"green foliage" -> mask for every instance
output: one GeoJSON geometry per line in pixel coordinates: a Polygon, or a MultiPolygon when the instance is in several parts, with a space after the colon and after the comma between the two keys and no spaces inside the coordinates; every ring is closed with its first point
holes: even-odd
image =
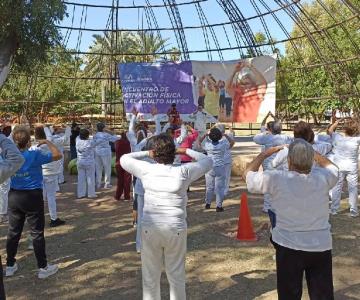
{"type": "Polygon", "coordinates": [[[56,24],[63,19],[66,14],[66,6],[62,0],[7,0],[0,0],[0,46],[5,41],[9,39],[15,39],[17,46],[17,50],[14,62],[24,68],[30,71],[34,64],[45,61],[48,57],[45,50],[57,46],[61,40],[61,36],[56,24]]]}
{"type": "MultiPolygon", "coordinates": [[[[283,80],[282,84],[277,83],[277,92],[278,98],[289,100],[287,107],[290,114],[301,115],[308,117],[312,116],[315,121],[322,118],[325,109],[360,110],[360,99],[345,95],[358,93],[360,85],[360,64],[359,59],[354,59],[347,62],[320,66],[326,63],[343,59],[354,58],[358,56],[356,46],[360,48],[360,35],[358,19],[356,18],[346,22],[343,27],[334,24],[349,19],[353,14],[341,1],[331,0],[322,1],[332,14],[326,13],[317,0],[303,5],[311,21],[300,13],[300,18],[306,25],[311,33],[321,28],[329,28],[321,34],[317,33],[312,35],[313,40],[306,38],[300,38],[286,44],[286,56],[280,59],[280,68],[283,76],[277,80],[283,80]],[[310,68],[302,68],[305,64],[310,68]],[[337,95],[344,95],[340,99],[337,95]],[[311,98],[324,98],[316,100],[311,98]]],[[[295,25],[290,36],[295,38],[304,35],[303,29],[295,25]]],[[[283,107],[283,103],[279,102],[279,108],[283,107]]]]}
{"type": "MultiPolygon", "coordinates": [[[[62,47],[52,48],[45,59],[32,64],[31,73],[19,66],[15,66],[12,71],[13,75],[8,80],[0,91],[0,100],[6,101],[6,105],[0,105],[0,112],[19,116],[24,115],[32,122],[46,121],[47,117],[63,116],[71,120],[86,114],[101,114],[105,105],[91,103],[95,102],[100,104],[102,100],[112,103],[118,103],[113,105],[107,105],[106,112],[122,115],[122,105],[118,104],[121,100],[121,91],[117,81],[113,80],[117,73],[117,64],[121,62],[142,61],[153,61],[159,58],[162,48],[166,46],[166,41],[151,33],[143,33],[135,34],[127,32],[120,32],[110,34],[94,35],[94,42],[88,51],[94,53],[81,57],[71,55],[62,47]],[[106,78],[104,79],[91,79],[83,80],[84,77],[91,78],[106,78]],[[140,54],[145,53],[156,53],[150,56],[140,54]],[[116,53],[123,53],[123,55],[113,55],[116,53]],[[109,108],[116,109],[110,112],[109,108]],[[42,75],[49,77],[45,79],[42,75]]],[[[176,52],[176,47],[170,50],[176,52]]]]}

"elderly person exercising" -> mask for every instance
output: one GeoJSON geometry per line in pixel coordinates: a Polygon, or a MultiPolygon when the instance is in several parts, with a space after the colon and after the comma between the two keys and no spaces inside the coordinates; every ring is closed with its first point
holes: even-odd
{"type": "Polygon", "coordinates": [[[136,152],[125,154],[120,158],[120,165],[127,171],[141,180],[144,190],[144,200],[143,217],[141,223],[141,249],[143,292],[143,300],[160,300],[160,280],[163,264],[165,268],[170,287],[170,300],[186,300],[185,285],[185,262],[187,239],[186,206],[187,202],[187,190],[190,184],[201,177],[212,168],[212,159],[203,154],[190,149],[176,148],[172,137],[165,133],[152,137],[152,150],[136,152]],[[186,154],[196,161],[180,165],[174,164],[175,154],[186,154]],[[143,160],[150,157],[153,162],[143,160]]]}
{"type": "Polygon", "coordinates": [[[255,193],[269,193],[271,197],[271,203],[275,216],[275,223],[272,233],[272,242],[276,250],[277,280],[278,295],[280,300],[290,299],[294,300],[301,299],[302,293],[302,280],[304,271],[307,280],[308,290],[311,299],[334,299],[332,275],[332,240],[330,231],[328,201],[329,190],[336,184],[338,176],[338,169],[331,161],[317,153],[308,142],[302,139],[296,139],[289,145],[288,159],[289,171],[278,170],[258,171],[261,164],[266,158],[281,150],[282,146],[269,148],[260,154],[250,163],[245,172],[247,186],[249,191],[255,193]],[[317,167],[312,167],[315,160],[317,167]]]}

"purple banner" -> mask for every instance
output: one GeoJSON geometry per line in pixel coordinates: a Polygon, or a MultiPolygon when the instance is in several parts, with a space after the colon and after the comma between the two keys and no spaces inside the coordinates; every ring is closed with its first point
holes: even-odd
{"type": "Polygon", "coordinates": [[[191,114],[196,108],[193,96],[193,84],[192,63],[188,61],[179,63],[170,62],[152,63],[131,63],[119,64],[119,71],[123,97],[126,112],[130,113],[135,106],[140,113],[145,114],[149,114],[154,105],[161,115],[167,112],[172,103],[176,103],[177,111],[181,114],[191,114]]]}

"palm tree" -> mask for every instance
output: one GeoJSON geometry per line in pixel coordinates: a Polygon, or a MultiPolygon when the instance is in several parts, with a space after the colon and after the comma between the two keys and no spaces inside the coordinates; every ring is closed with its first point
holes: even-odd
{"type": "Polygon", "coordinates": [[[85,73],[91,77],[99,77],[101,81],[102,110],[104,114],[106,110],[106,94],[111,84],[112,79],[116,77],[117,71],[116,67],[119,62],[133,62],[137,61],[146,62],[152,62],[159,58],[165,50],[167,40],[165,40],[155,34],[142,31],[137,33],[124,31],[120,32],[107,32],[102,35],[94,35],[94,42],[85,58],[85,73]],[[151,53],[151,55],[146,54],[151,53]]]}

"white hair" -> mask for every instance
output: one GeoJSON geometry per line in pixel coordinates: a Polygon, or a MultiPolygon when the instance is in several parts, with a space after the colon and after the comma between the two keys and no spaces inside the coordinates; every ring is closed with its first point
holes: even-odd
{"type": "Polygon", "coordinates": [[[296,138],[290,145],[289,147],[288,158],[291,164],[295,171],[310,171],[312,167],[314,158],[314,151],[312,145],[305,141],[305,140],[298,138],[296,138]]]}

